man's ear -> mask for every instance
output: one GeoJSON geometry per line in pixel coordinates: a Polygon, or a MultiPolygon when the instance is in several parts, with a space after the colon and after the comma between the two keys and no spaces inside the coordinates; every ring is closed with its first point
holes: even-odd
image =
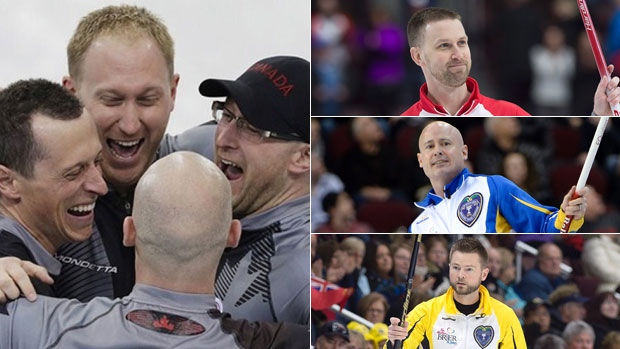
{"type": "Polygon", "coordinates": [[[126,247],[131,247],[135,246],[135,233],[136,235],[135,223],[132,216],[128,216],[124,219],[123,226],[123,245],[126,247]]]}
{"type": "Polygon", "coordinates": [[[242,230],[240,221],[236,219],[233,219],[229,230],[229,234],[227,242],[226,247],[230,247],[234,248],[237,247],[241,236],[241,230],[242,230]]]}
{"type": "Polygon", "coordinates": [[[70,76],[63,76],[62,80],[62,84],[64,88],[71,92],[72,94],[76,94],[77,91],[76,88],[74,81],[70,76]]]}
{"type": "Polygon", "coordinates": [[[20,198],[20,194],[18,188],[16,175],[14,171],[10,169],[3,165],[0,165],[0,195],[15,200],[20,198]]]}
{"type": "Polygon", "coordinates": [[[481,281],[485,281],[488,275],[489,271],[488,267],[487,267],[482,270],[482,274],[481,281]]]}
{"type": "Polygon", "coordinates": [[[414,63],[419,66],[422,66],[421,50],[417,47],[411,47],[410,50],[410,55],[414,63]]]}
{"type": "Polygon", "coordinates": [[[180,75],[178,74],[174,74],[171,81],[171,98],[173,102],[171,111],[174,110],[178,88],[178,86],[180,79],[180,75]]]}
{"type": "Polygon", "coordinates": [[[310,144],[303,143],[294,153],[288,169],[291,172],[297,174],[302,174],[310,171],[310,161],[311,157],[310,152],[310,144]]]}

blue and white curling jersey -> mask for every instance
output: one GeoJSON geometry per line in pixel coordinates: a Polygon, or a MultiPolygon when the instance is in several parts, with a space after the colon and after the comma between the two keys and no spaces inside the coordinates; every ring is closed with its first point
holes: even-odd
{"type": "MultiPolygon", "coordinates": [[[[438,196],[432,189],[423,200],[414,204],[424,210],[412,223],[409,230],[412,233],[461,233],[466,234],[503,232],[532,233],[558,233],[565,216],[564,212],[556,208],[542,205],[512,182],[504,177],[497,175],[492,176],[471,174],[465,168],[455,179],[444,187],[445,198],[438,196]]],[[[573,220],[570,227],[571,232],[578,230],[583,224],[583,218],[579,220],[573,220]]]]}

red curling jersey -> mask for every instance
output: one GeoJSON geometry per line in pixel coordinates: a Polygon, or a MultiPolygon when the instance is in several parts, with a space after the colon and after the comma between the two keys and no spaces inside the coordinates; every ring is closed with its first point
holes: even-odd
{"type": "MultiPolygon", "coordinates": [[[[475,79],[468,77],[466,81],[466,85],[471,94],[465,104],[457,111],[456,116],[464,115],[485,116],[527,116],[531,115],[514,103],[487,97],[480,93],[478,84],[475,79]]],[[[428,87],[425,82],[420,89],[420,100],[411,106],[411,107],[401,114],[401,116],[450,116],[449,112],[442,106],[433,103],[428,97],[428,87]]]]}

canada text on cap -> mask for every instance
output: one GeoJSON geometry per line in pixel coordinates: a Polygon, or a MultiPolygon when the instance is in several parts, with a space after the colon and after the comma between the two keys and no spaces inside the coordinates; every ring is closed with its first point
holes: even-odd
{"type": "Polygon", "coordinates": [[[290,56],[275,56],[260,60],[252,65],[240,76],[235,80],[213,79],[206,79],[200,85],[199,90],[202,95],[209,97],[228,97],[233,99],[238,106],[244,118],[253,126],[259,129],[287,135],[306,143],[310,143],[310,63],[302,58],[290,56]]]}

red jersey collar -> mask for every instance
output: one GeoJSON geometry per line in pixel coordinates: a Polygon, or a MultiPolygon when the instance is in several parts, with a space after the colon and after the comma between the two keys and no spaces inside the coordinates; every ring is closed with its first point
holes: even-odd
{"type": "MultiPolygon", "coordinates": [[[[468,76],[466,83],[467,90],[471,93],[468,99],[459,109],[455,115],[466,115],[472,111],[480,102],[480,96],[478,82],[474,79],[468,76]]],[[[420,87],[420,100],[422,107],[422,109],[430,113],[445,115],[450,115],[443,106],[433,103],[428,97],[428,87],[426,82],[420,87]]]]}

